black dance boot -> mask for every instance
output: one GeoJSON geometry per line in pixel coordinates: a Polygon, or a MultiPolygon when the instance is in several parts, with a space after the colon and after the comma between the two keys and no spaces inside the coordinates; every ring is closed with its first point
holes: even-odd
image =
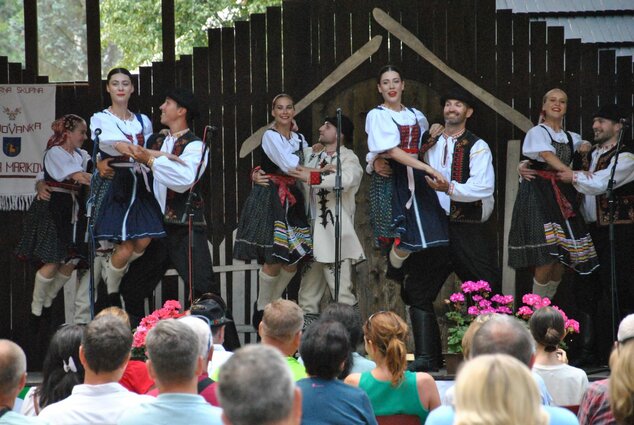
{"type": "Polygon", "coordinates": [[[570,362],[571,366],[580,367],[596,366],[599,364],[595,350],[595,337],[594,324],[589,314],[584,312],[579,311],[578,314],[580,325],[580,350],[579,357],[570,362]]]}
{"type": "Polygon", "coordinates": [[[410,307],[409,311],[414,339],[415,347],[415,360],[408,366],[408,370],[418,372],[434,372],[439,370],[439,358],[438,356],[440,343],[439,330],[435,314],[415,307],[410,307]]]}

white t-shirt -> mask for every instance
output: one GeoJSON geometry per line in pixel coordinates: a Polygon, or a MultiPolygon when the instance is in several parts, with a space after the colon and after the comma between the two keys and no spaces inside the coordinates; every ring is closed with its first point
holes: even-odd
{"type": "Polygon", "coordinates": [[[588,385],[588,379],[586,373],[581,369],[570,366],[566,364],[554,365],[549,365],[533,364],[533,371],[543,378],[547,388],[553,399],[554,404],[560,406],[572,406],[579,405],[583,395],[588,385]]]}

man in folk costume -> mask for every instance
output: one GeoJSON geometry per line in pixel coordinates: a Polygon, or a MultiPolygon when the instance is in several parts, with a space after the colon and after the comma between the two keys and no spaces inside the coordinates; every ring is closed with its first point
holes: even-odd
{"type": "Polygon", "coordinates": [[[402,292],[404,300],[410,307],[409,311],[415,343],[415,361],[409,366],[412,371],[437,370],[441,362],[440,335],[433,304],[444,282],[451,273],[455,272],[461,280],[486,280],[494,290],[500,286],[500,273],[491,233],[485,223],[493,212],[495,179],[491,150],[486,142],[466,129],[466,121],[473,115],[475,99],[462,88],[456,87],[440,98],[446,130],[440,135],[432,138],[428,132],[423,135],[419,157],[445,177],[446,182],[439,183],[427,177],[428,184],[436,191],[439,201],[449,218],[449,246],[429,249],[414,253],[407,264],[407,273],[402,292]]]}
{"type": "MultiPolygon", "coordinates": [[[[313,238],[313,260],[304,265],[298,301],[304,312],[306,325],[318,318],[320,301],[328,287],[333,298],[335,294],[335,219],[336,195],[334,190],[336,173],[325,174],[300,170],[290,174],[304,182],[308,214],[310,218],[313,238]]],[[[357,305],[357,300],[352,291],[351,266],[353,262],[365,259],[363,249],[354,228],[354,218],[356,206],[355,196],[359,189],[363,173],[359,160],[353,150],[346,148],[344,144],[352,143],[354,127],[349,117],[341,116],[341,141],[340,154],[342,191],[341,196],[342,213],[340,217],[341,228],[341,268],[338,301],[350,305],[357,305]]],[[[319,141],[324,147],[316,153],[311,147],[304,149],[304,166],[314,169],[337,165],[337,117],[327,117],[319,130],[319,141]]]]}
{"type": "MultiPolygon", "coordinates": [[[[134,160],[147,165],[152,170],[153,184],[153,191],[164,215],[164,225],[167,234],[166,238],[154,240],[148,248],[147,254],[132,264],[122,281],[121,291],[128,312],[137,318],[144,317],[144,301],[152,292],[171,264],[183,280],[187,281],[189,268],[188,247],[189,241],[187,220],[182,221],[182,216],[187,214],[186,204],[191,189],[193,195],[189,213],[193,213],[193,255],[192,253],[194,295],[209,292],[220,292],[214,281],[211,257],[208,248],[207,227],[204,214],[204,202],[201,195],[201,187],[197,183],[206,168],[207,156],[203,157],[204,142],[189,129],[188,123],[199,114],[193,92],[177,87],[166,94],[165,102],[160,106],[161,114],[161,123],[169,128],[169,133],[162,132],[153,135],[148,139],[147,148],[171,153],[180,157],[180,161],[171,161],[162,156],[154,158],[143,148],[134,146],[134,160]]],[[[190,290],[186,287],[186,300],[190,290]]]]}
{"type": "Polygon", "coordinates": [[[579,171],[558,172],[558,178],[565,182],[571,182],[580,194],[581,200],[581,212],[588,225],[601,266],[591,274],[586,276],[576,276],[575,291],[578,306],[590,319],[586,331],[582,330],[583,361],[589,363],[606,364],[612,345],[611,270],[611,257],[609,235],[609,205],[607,190],[614,162],[618,159],[614,177],[615,214],[614,218],[615,230],[616,273],[618,296],[618,313],[617,324],[625,316],[634,312],[634,264],[632,260],[634,235],[634,147],[629,140],[623,139],[618,154],[616,147],[619,136],[629,112],[616,105],[604,105],[593,117],[594,145],[588,153],[577,155],[572,167],[579,171]],[[599,358],[591,358],[594,352],[599,352],[599,358]],[[594,347],[594,337],[596,333],[596,347],[594,347]]]}

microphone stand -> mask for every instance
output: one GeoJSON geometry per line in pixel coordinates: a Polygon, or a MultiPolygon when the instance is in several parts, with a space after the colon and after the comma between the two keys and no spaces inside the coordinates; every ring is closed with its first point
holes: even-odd
{"type": "Polygon", "coordinates": [[[614,227],[615,215],[615,202],[614,189],[615,181],[614,177],[622,144],[623,135],[626,125],[623,121],[617,141],[616,148],[616,152],[614,156],[614,162],[612,166],[606,194],[608,198],[609,214],[608,212],[609,226],[610,263],[610,289],[611,293],[612,323],[612,329],[613,341],[617,341],[617,336],[616,332],[617,328],[619,314],[618,313],[618,298],[616,268],[616,252],[614,227]]]}
{"type": "Polygon", "coordinates": [[[194,181],[189,191],[185,207],[185,210],[181,218],[181,223],[184,224],[187,222],[188,228],[188,276],[189,298],[190,307],[193,302],[193,290],[194,286],[193,281],[193,250],[194,246],[193,237],[193,221],[194,213],[192,207],[192,201],[195,194],[193,190],[201,176],[201,168],[204,173],[203,165],[208,153],[209,144],[207,138],[208,133],[213,136],[217,130],[216,127],[210,126],[206,126],[203,136],[203,143],[204,145],[200,161],[197,168],[194,181]]]}
{"type": "Polygon", "coordinates": [[[342,113],[341,108],[338,108],[336,112],[337,122],[337,134],[336,157],[336,170],[334,191],[335,193],[335,262],[335,268],[334,272],[335,282],[334,301],[338,302],[339,291],[340,287],[341,269],[341,223],[340,219],[342,207],[341,197],[343,188],[342,185],[342,175],[340,155],[341,139],[342,113]]]}
{"type": "Polygon", "coordinates": [[[94,293],[95,287],[94,264],[96,253],[96,244],[94,236],[94,221],[92,216],[95,200],[94,186],[95,187],[94,181],[99,172],[97,168],[97,155],[99,148],[99,137],[102,131],[102,130],[98,128],[94,130],[95,136],[93,143],[92,161],[93,163],[93,175],[91,179],[90,190],[88,200],[86,204],[86,209],[87,227],[85,236],[85,240],[89,245],[89,292],[90,318],[94,320],[95,312],[95,301],[94,293]]]}

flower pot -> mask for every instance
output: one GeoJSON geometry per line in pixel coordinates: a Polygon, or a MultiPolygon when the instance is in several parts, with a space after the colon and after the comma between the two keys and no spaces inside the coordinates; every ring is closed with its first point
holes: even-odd
{"type": "Polygon", "coordinates": [[[443,353],[446,369],[448,375],[456,375],[459,365],[463,362],[464,358],[462,353],[443,353]]]}

